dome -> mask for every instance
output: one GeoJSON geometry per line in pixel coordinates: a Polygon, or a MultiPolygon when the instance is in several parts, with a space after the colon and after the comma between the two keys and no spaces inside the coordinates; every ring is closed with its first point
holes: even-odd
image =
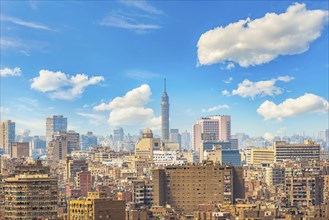
{"type": "Polygon", "coordinates": [[[151,129],[150,128],[146,128],[145,130],[144,128],[143,134],[143,138],[153,138],[153,134],[151,129]]]}

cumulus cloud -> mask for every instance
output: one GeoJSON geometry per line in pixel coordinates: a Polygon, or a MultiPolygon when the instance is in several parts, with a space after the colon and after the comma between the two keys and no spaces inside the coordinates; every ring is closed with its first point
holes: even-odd
{"type": "Polygon", "coordinates": [[[305,4],[295,3],[287,8],[286,12],[280,14],[272,13],[267,13],[264,17],[253,20],[249,18],[230,24],[224,27],[221,26],[208,31],[202,34],[197,44],[198,50],[198,60],[199,64],[204,65],[227,62],[234,62],[243,67],[253,66],[267,63],[281,55],[289,55],[300,54],[308,50],[310,43],[320,37],[321,31],[328,21],[328,11],[320,10],[307,10],[305,4]]]}
{"type": "Polygon", "coordinates": [[[246,79],[242,82],[238,84],[238,88],[232,91],[232,95],[238,95],[244,98],[249,97],[254,98],[258,96],[260,97],[269,96],[273,96],[281,94],[283,91],[283,89],[279,87],[275,86],[276,82],[279,81],[288,82],[295,78],[288,76],[281,76],[270,80],[253,82],[247,79],[246,79]]]}
{"type": "Polygon", "coordinates": [[[216,106],[206,109],[202,109],[202,112],[205,112],[203,113],[207,112],[211,112],[216,111],[222,109],[229,109],[229,106],[225,104],[226,105],[220,105],[216,106]]]}
{"type": "Polygon", "coordinates": [[[264,120],[276,119],[281,122],[285,117],[291,117],[311,113],[319,112],[324,113],[328,113],[329,108],[329,104],[327,100],[319,96],[310,93],[306,93],[306,94],[295,99],[290,98],[277,105],[274,102],[266,100],[264,103],[263,102],[257,110],[257,113],[263,116],[264,120]]]}
{"type": "Polygon", "coordinates": [[[99,111],[110,111],[108,122],[112,125],[142,125],[150,127],[156,129],[160,128],[161,121],[161,117],[155,117],[153,109],[144,107],[149,103],[151,94],[152,96],[151,88],[146,84],[139,87],[132,90],[128,92],[122,97],[117,97],[108,103],[103,102],[92,109],[99,111]]]}
{"type": "Polygon", "coordinates": [[[31,88],[48,94],[50,98],[55,99],[72,100],[80,96],[89,85],[95,85],[105,80],[103,76],[94,76],[89,78],[87,74],[77,74],[73,76],[70,76],[60,71],[56,72],[51,71],[47,70],[40,70],[39,76],[32,79],[31,88]]]}
{"type": "Polygon", "coordinates": [[[222,95],[226,96],[230,96],[231,95],[229,91],[228,90],[224,90],[220,93],[222,93],[222,95]]]}
{"type": "Polygon", "coordinates": [[[0,69],[0,75],[4,77],[9,76],[17,76],[21,75],[21,69],[18,67],[16,67],[12,69],[8,68],[6,68],[0,69]]]}

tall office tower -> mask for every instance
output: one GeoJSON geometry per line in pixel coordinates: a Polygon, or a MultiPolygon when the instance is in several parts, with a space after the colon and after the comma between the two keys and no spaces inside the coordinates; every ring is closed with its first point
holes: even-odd
{"type": "Polygon", "coordinates": [[[168,166],[164,168],[157,168],[152,171],[153,184],[154,205],[160,205],[169,204],[174,208],[180,209],[186,212],[194,211],[198,204],[213,204],[220,203],[226,205],[234,204],[235,199],[240,198],[244,198],[244,188],[243,171],[242,167],[235,167],[227,165],[215,165],[209,161],[206,164],[200,165],[190,165],[168,166]]]}
{"type": "Polygon", "coordinates": [[[191,136],[190,132],[186,131],[184,132],[182,132],[181,137],[181,149],[185,150],[189,150],[191,147],[191,136]]]}
{"type": "Polygon", "coordinates": [[[15,122],[12,122],[11,120],[7,120],[3,122],[1,122],[0,131],[0,149],[4,150],[6,154],[11,154],[11,143],[15,141],[15,122]]]}
{"type": "Polygon", "coordinates": [[[74,151],[79,151],[80,149],[80,137],[79,133],[78,133],[74,131],[71,130],[67,132],[67,154],[70,154],[74,151]]]}
{"type": "Polygon", "coordinates": [[[48,168],[42,168],[41,161],[37,161],[35,165],[32,165],[15,168],[21,170],[15,170],[15,176],[6,178],[4,181],[4,219],[20,219],[24,220],[33,219],[57,219],[58,188],[57,187],[57,178],[50,175],[48,168]]]}
{"type": "Polygon", "coordinates": [[[15,158],[28,157],[30,156],[30,149],[29,142],[12,142],[11,145],[11,158],[15,158]]]}
{"type": "Polygon", "coordinates": [[[121,149],[118,149],[120,145],[120,142],[122,142],[124,137],[124,130],[120,127],[119,127],[113,130],[113,140],[115,149],[119,151],[121,149]]]}
{"type": "Polygon", "coordinates": [[[82,150],[86,150],[91,146],[96,146],[98,145],[97,138],[97,137],[92,134],[94,133],[89,131],[86,135],[81,135],[81,144],[82,150]]]}
{"type": "Polygon", "coordinates": [[[170,136],[169,138],[170,142],[177,143],[178,143],[179,147],[180,150],[181,148],[181,134],[179,133],[179,129],[170,129],[170,136]]]}
{"type": "Polygon", "coordinates": [[[193,150],[195,151],[199,151],[202,142],[205,141],[224,141],[226,142],[230,140],[231,132],[231,120],[230,116],[226,115],[220,115],[216,116],[211,116],[203,118],[197,120],[196,124],[194,124],[192,128],[193,132],[193,136],[192,140],[193,150]]]}
{"type": "Polygon", "coordinates": [[[166,88],[166,79],[164,79],[164,92],[163,92],[161,105],[162,109],[162,138],[164,141],[168,141],[169,139],[169,108],[170,104],[169,103],[169,96],[167,95],[166,88]]]}
{"type": "Polygon", "coordinates": [[[125,219],[125,201],[121,200],[114,200],[106,197],[105,193],[95,192],[88,192],[88,197],[85,198],[73,199],[69,201],[68,214],[69,219],[72,220],[91,219],[89,220],[110,219],[121,220],[125,219]]]}
{"type": "Polygon", "coordinates": [[[50,162],[57,162],[61,160],[63,160],[67,158],[67,145],[68,147],[67,133],[65,132],[54,132],[52,136],[52,140],[49,143],[47,147],[47,160],[50,162]]]}
{"type": "Polygon", "coordinates": [[[67,132],[67,118],[62,115],[50,115],[46,120],[46,142],[47,146],[48,144],[52,139],[52,136],[54,132],[63,132],[61,131],[67,132]]]}

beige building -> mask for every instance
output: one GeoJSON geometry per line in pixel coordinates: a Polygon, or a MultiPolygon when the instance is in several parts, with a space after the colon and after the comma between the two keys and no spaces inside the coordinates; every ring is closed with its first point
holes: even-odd
{"type": "Polygon", "coordinates": [[[30,156],[30,153],[29,142],[12,142],[11,145],[11,158],[15,158],[28,157],[30,156]]]}
{"type": "Polygon", "coordinates": [[[100,192],[89,192],[87,198],[82,198],[70,200],[69,205],[69,220],[98,220],[103,219],[124,220],[125,218],[125,201],[121,200],[113,200],[109,198],[105,198],[105,194],[100,192]]]}
{"type": "Polygon", "coordinates": [[[61,160],[66,160],[67,156],[67,145],[68,147],[67,133],[65,132],[54,132],[52,136],[52,140],[48,143],[47,148],[47,160],[51,162],[57,162],[61,160]]]}
{"type": "Polygon", "coordinates": [[[50,176],[46,169],[38,164],[36,166],[26,167],[22,167],[14,177],[9,177],[4,180],[4,202],[4,215],[5,219],[27,219],[25,220],[34,219],[57,219],[57,207],[58,199],[57,178],[50,176]]]}
{"type": "Polygon", "coordinates": [[[11,154],[10,149],[11,151],[10,145],[11,147],[11,143],[15,141],[15,122],[12,122],[11,120],[7,120],[5,121],[0,123],[0,149],[4,150],[6,154],[10,155],[11,154]]]}
{"type": "Polygon", "coordinates": [[[210,204],[219,203],[228,205],[233,203],[235,198],[244,198],[244,181],[242,177],[242,168],[227,166],[215,165],[210,162],[208,162],[202,165],[193,165],[171,166],[156,169],[152,172],[154,184],[153,188],[154,190],[154,205],[158,205],[163,206],[167,203],[171,205],[174,208],[182,209],[183,211],[190,212],[195,210],[198,204],[210,204]]]}
{"type": "Polygon", "coordinates": [[[311,160],[319,161],[320,159],[320,144],[316,144],[312,141],[308,140],[301,144],[289,144],[284,141],[279,141],[275,142],[274,146],[275,158],[275,162],[282,162],[285,160],[291,160],[302,159],[310,161],[311,160]]]}
{"type": "Polygon", "coordinates": [[[252,148],[251,151],[251,164],[256,165],[261,165],[265,164],[268,165],[274,164],[274,151],[273,147],[268,147],[266,148],[252,148]]]}
{"type": "Polygon", "coordinates": [[[137,143],[135,149],[135,156],[142,158],[148,159],[152,160],[153,156],[153,150],[157,150],[160,149],[161,145],[161,143],[160,138],[153,138],[153,134],[151,129],[148,128],[143,131],[142,137],[137,143]]]}

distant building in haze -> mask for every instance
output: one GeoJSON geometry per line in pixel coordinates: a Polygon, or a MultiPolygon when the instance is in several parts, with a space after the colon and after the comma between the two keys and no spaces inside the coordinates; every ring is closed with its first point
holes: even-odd
{"type": "Polygon", "coordinates": [[[10,155],[11,153],[11,143],[15,141],[15,122],[12,122],[11,120],[7,120],[3,122],[1,122],[0,131],[0,149],[2,149],[5,153],[10,155]]]}
{"type": "Polygon", "coordinates": [[[89,131],[86,135],[81,135],[81,144],[82,150],[86,150],[91,146],[98,146],[97,137],[92,134],[94,133],[89,131]]]}
{"type": "Polygon", "coordinates": [[[162,97],[161,107],[162,111],[162,118],[161,116],[162,124],[162,138],[165,142],[168,141],[169,141],[169,105],[170,107],[169,100],[169,96],[167,95],[166,88],[166,79],[164,79],[164,91],[162,97]]]}
{"type": "Polygon", "coordinates": [[[189,150],[191,147],[191,136],[190,132],[186,131],[184,132],[182,132],[181,137],[181,149],[184,150],[189,150]]]}
{"type": "Polygon", "coordinates": [[[124,137],[124,132],[123,128],[120,127],[113,130],[113,137],[114,149],[115,149],[119,151],[120,143],[123,141],[124,137]]]}
{"type": "Polygon", "coordinates": [[[174,143],[178,143],[179,147],[180,150],[181,148],[181,134],[179,133],[179,129],[170,129],[170,134],[169,141],[174,143]]]}
{"type": "Polygon", "coordinates": [[[67,140],[68,144],[67,149],[67,154],[71,154],[74,151],[79,151],[80,149],[80,137],[79,133],[78,133],[74,131],[71,130],[67,132],[67,140]]]}
{"type": "Polygon", "coordinates": [[[62,115],[50,115],[46,120],[46,142],[47,146],[48,144],[52,139],[52,136],[54,132],[67,132],[67,118],[62,115]]]}

